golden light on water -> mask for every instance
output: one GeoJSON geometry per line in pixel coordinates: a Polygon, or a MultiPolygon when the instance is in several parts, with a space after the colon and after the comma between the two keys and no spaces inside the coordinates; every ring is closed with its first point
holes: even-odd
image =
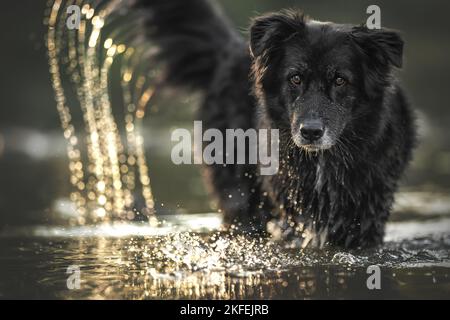
{"type": "Polygon", "coordinates": [[[79,216],[78,223],[105,221],[134,218],[136,197],[138,189],[145,203],[144,214],[154,216],[154,202],[150,184],[149,172],[145,156],[144,141],[140,131],[144,110],[151,97],[151,89],[142,91],[142,87],[146,80],[134,84],[133,75],[136,64],[130,64],[136,51],[120,41],[115,43],[114,37],[103,31],[113,17],[116,7],[121,1],[111,1],[102,3],[79,0],[71,1],[55,0],[49,9],[47,43],[50,72],[56,100],[56,105],[67,146],[67,153],[69,160],[70,181],[73,188],[70,198],[76,206],[79,216]],[[117,78],[122,88],[122,107],[125,113],[123,124],[118,120],[113,111],[110,92],[110,86],[117,78]],[[70,30],[66,25],[67,17],[67,7],[75,4],[81,8],[81,21],[78,29],[70,30]],[[68,101],[66,91],[72,89],[77,97],[77,101],[68,101]],[[115,64],[120,65],[120,74],[113,76],[111,69],[115,64]],[[81,111],[82,127],[73,118],[81,111]],[[70,81],[66,80],[65,74],[69,74],[70,81]]]}

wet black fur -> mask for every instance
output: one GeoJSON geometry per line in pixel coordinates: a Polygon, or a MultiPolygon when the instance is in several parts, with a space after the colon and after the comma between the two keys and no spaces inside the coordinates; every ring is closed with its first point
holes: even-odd
{"type": "Polygon", "coordinates": [[[404,94],[393,75],[393,69],[402,67],[403,41],[397,33],[389,30],[369,30],[363,26],[315,23],[294,10],[270,14],[254,19],[250,31],[250,39],[247,43],[217,10],[206,0],[176,1],[141,0],[145,10],[147,36],[160,47],[159,59],[167,65],[165,83],[203,92],[204,98],[198,118],[203,121],[204,128],[217,128],[223,131],[227,128],[280,128],[280,170],[275,176],[259,176],[255,165],[214,165],[205,167],[211,190],[217,198],[227,224],[236,223],[264,228],[268,225],[271,232],[284,238],[299,239],[303,245],[321,246],[328,244],[352,248],[373,246],[381,243],[398,182],[411,156],[415,140],[414,118],[404,94]],[[323,119],[335,144],[329,149],[309,153],[292,142],[296,119],[307,114],[323,119]],[[290,88],[287,68],[297,65],[304,79],[301,87],[290,88]],[[336,88],[331,84],[337,72],[342,73],[348,82],[345,88],[336,88]]]}

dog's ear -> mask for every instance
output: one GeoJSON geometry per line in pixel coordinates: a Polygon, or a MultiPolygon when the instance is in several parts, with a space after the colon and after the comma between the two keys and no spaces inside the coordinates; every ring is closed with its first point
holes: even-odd
{"type": "Polygon", "coordinates": [[[365,90],[368,96],[375,97],[379,94],[381,89],[390,84],[389,79],[390,73],[393,67],[402,68],[403,42],[401,37],[397,32],[385,29],[375,30],[371,30],[364,26],[351,28],[350,36],[352,40],[363,59],[363,68],[365,73],[364,82],[365,90]]]}
{"type": "Polygon", "coordinates": [[[376,65],[381,68],[387,70],[392,66],[399,68],[401,68],[403,63],[403,49],[404,43],[398,32],[386,29],[372,30],[364,26],[353,28],[351,34],[352,39],[363,52],[372,64],[376,65]]]}
{"type": "Polygon", "coordinates": [[[300,12],[288,11],[277,13],[273,13],[261,16],[254,19],[250,28],[250,52],[253,58],[256,58],[260,56],[268,50],[276,49],[281,42],[289,37],[296,32],[300,31],[304,26],[304,17],[300,12]]]}

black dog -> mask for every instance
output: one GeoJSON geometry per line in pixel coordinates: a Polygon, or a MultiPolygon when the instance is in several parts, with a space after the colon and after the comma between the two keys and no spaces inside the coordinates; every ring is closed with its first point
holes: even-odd
{"type": "Polygon", "coordinates": [[[212,165],[207,167],[209,180],[228,224],[237,223],[267,228],[275,235],[302,240],[302,245],[322,246],[328,244],[351,248],[373,246],[381,243],[398,181],[410,159],[415,140],[414,118],[404,94],[392,74],[393,69],[402,67],[403,42],[398,33],[387,30],[370,30],[363,26],[355,26],[313,21],[294,11],[269,14],[255,19],[251,25],[249,45],[234,31],[227,20],[206,0],[177,1],[141,0],[138,5],[146,19],[146,34],[151,41],[159,46],[158,58],[167,65],[165,82],[171,85],[202,91],[205,97],[199,114],[204,127],[223,130],[230,128],[275,128],[280,130],[280,167],[277,175],[259,176],[255,165],[212,165]]]}

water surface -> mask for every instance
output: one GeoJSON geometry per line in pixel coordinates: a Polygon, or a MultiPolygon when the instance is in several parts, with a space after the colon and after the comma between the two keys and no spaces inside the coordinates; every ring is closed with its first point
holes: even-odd
{"type": "Polygon", "coordinates": [[[387,229],[385,244],[378,248],[348,252],[336,249],[314,250],[301,250],[284,243],[273,243],[270,239],[219,231],[220,216],[213,214],[170,216],[158,227],[151,227],[146,224],[117,223],[113,225],[66,227],[46,226],[16,229],[5,229],[1,235],[0,248],[0,298],[115,299],[240,299],[407,298],[435,298],[448,299],[450,295],[450,218],[446,215],[425,215],[420,218],[410,212],[401,214],[397,212],[387,229]],[[366,271],[369,265],[379,265],[381,272],[381,290],[369,290],[366,283],[369,276],[366,271]],[[68,290],[67,280],[70,275],[66,273],[69,266],[78,266],[80,270],[80,289],[68,290]]]}

